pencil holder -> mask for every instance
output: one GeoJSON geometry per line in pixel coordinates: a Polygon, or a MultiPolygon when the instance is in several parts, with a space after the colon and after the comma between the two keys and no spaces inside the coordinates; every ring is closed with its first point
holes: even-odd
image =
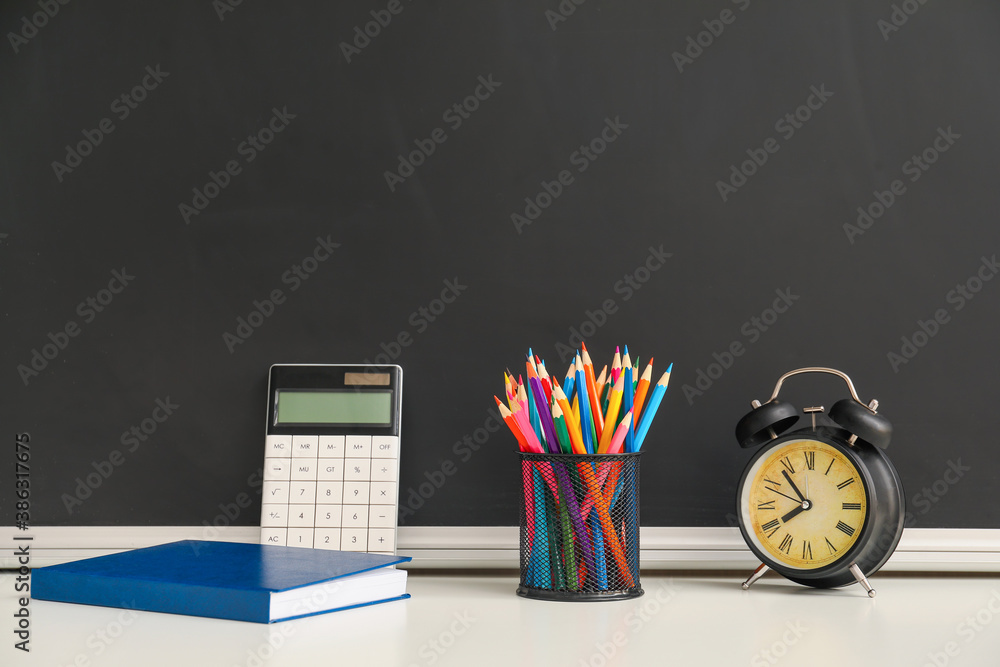
{"type": "Polygon", "coordinates": [[[595,601],[634,598],[643,594],[639,579],[639,453],[596,455],[533,454],[521,452],[520,456],[523,488],[520,516],[520,583],[516,594],[529,598],[564,601],[595,601]]]}

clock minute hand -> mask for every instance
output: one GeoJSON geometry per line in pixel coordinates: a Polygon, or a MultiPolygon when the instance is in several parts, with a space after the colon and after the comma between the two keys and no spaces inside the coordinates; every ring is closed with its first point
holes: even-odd
{"type": "Polygon", "coordinates": [[[792,480],[788,472],[783,470],[782,473],[783,475],[790,485],[792,489],[802,502],[807,499],[801,492],[792,480]]]}

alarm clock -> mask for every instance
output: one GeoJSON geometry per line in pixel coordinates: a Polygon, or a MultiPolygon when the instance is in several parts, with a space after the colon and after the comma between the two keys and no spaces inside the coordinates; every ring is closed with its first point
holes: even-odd
{"type": "Polygon", "coordinates": [[[885,417],[877,413],[878,401],[861,402],[849,377],[836,369],[811,367],[791,371],[780,377],[768,402],[753,401],[752,411],[739,420],[735,430],[740,447],[757,449],[740,478],[737,495],[739,526],[748,547],[762,563],[743,584],[744,591],[770,569],[796,583],[819,588],[840,587],[857,581],[872,598],[876,595],[867,578],[879,570],[895,550],[903,531],[905,499],[900,478],[884,450],[890,442],[893,427],[885,417]],[[797,408],[777,398],[784,381],[793,376],[808,373],[832,374],[845,380],[851,396],[837,401],[825,416],[822,407],[797,408]],[[812,416],[805,427],[789,430],[805,415],[812,416]]]}

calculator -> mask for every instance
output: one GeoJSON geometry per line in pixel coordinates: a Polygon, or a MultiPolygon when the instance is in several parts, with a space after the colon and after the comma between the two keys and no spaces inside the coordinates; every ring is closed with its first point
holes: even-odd
{"type": "Polygon", "coordinates": [[[269,374],[260,544],[388,554],[395,554],[398,503],[402,370],[398,365],[308,365],[288,364],[271,366],[269,374]]]}

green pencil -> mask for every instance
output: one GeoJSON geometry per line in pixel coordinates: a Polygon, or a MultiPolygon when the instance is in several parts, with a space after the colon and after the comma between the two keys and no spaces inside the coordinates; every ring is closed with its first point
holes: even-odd
{"type": "Polygon", "coordinates": [[[559,446],[563,454],[568,454],[572,453],[572,449],[571,442],[565,417],[557,402],[553,402],[552,409],[552,415],[559,446]]]}

